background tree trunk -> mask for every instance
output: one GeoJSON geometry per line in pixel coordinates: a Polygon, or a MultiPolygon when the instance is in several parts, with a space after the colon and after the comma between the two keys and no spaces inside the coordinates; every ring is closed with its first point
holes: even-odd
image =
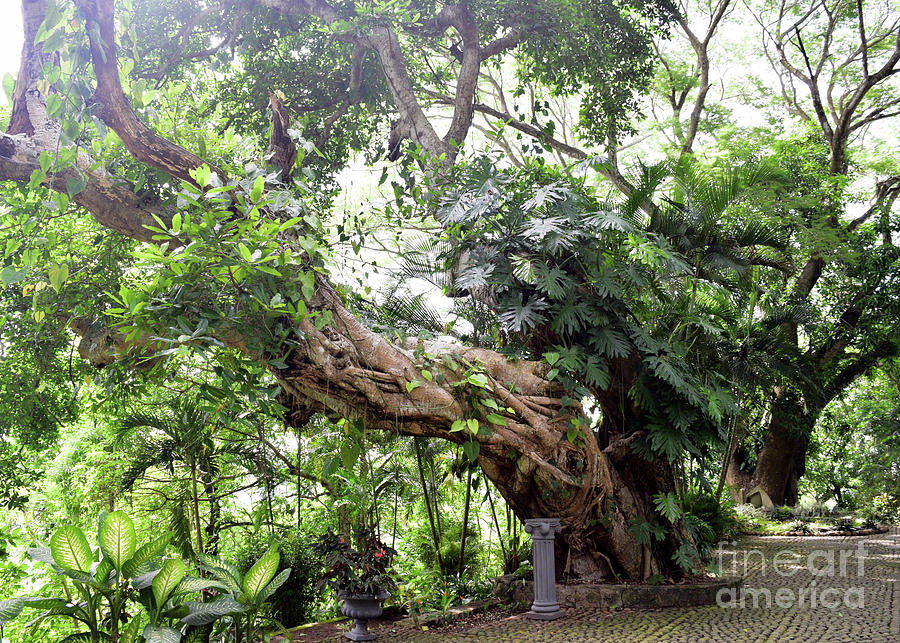
{"type": "Polygon", "coordinates": [[[758,456],[756,468],[750,482],[750,490],[758,487],[764,490],[776,505],[795,505],[799,499],[799,479],[805,472],[805,462],[809,436],[818,414],[812,417],[803,412],[801,402],[781,392],[773,404],[769,425],[763,445],[758,456]]]}

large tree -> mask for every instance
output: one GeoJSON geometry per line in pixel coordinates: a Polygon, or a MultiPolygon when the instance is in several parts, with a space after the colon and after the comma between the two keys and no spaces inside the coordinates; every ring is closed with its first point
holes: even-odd
{"type": "Polygon", "coordinates": [[[857,378],[900,351],[893,326],[898,307],[890,285],[896,281],[899,264],[893,238],[897,220],[891,214],[900,190],[897,168],[884,158],[867,208],[849,217],[847,179],[852,170],[851,144],[874,125],[894,121],[900,113],[900,100],[896,80],[900,70],[900,19],[892,2],[865,4],[839,0],[817,0],[799,5],[783,2],[772,3],[758,12],[765,50],[780,79],[783,99],[788,109],[804,121],[817,127],[826,147],[822,198],[808,213],[808,228],[820,230],[819,237],[810,237],[801,251],[806,255],[792,281],[789,302],[817,304],[824,313],[818,323],[801,330],[795,322],[783,326],[784,340],[804,350],[813,384],[775,388],[767,433],[747,488],[761,487],[777,503],[795,504],[798,499],[798,481],[804,472],[809,435],[823,408],[857,378]]]}
{"type": "MultiPolygon", "coordinates": [[[[72,202],[106,227],[138,241],[114,302],[94,302],[95,318],[56,311],[81,338],[79,353],[100,368],[118,360],[146,369],[165,370],[167,358],[187,347],[236,352],[265,365],[280,385],[288,423],[302,427],[316,412],[362,421],[367,428],[444,439],[463,445],[520,518],[551,515],[562,519],[564,568],[577,575],[672,576],[691,566],[692,550],[675,499],[675,467],[684,453],[714,438],[728,401],[712,352],[692,351],[710,330],[697,295],[699,282],[722,280],[764,256],[756,250],[774,238],[758,225],[745,234],[716,227],[723,209],[741,196],[746,181],[735,173],[719,183],[692,172],[681,179],[664,211],[650,204],[664,174],[651,167],[623,204],[601,204],[579,183],[536,168],[515,176],[482,162],[455,166],[472,122],[480,69],[497,56],[513,49],[523,77],[565,93],[587,88],[586,127],[597,116],[607,132],[649,76],[647,36],[672,14],[667,3],[539,2],[378,5],[281,0],[212,4],[177,26],[176,48],[163,56],[137,38],[129,2],[116,14],[113,0],[76,0],[73,4],[23,0],[25,42],[9,126],[0,139],[0,177],[57,193],[44,204],[65,213],[72,202]],[[315,194],[302,180],[288,181],[299,153],[286,104],[300,112],[287,90],[266,97],[272,120],[267,157],[273,171],[238,164],[234,148],[214,155],[200,119],[230,135],[229,123],[254,118],[253,105],[235,100],[233,114],[206,99],[207,111],[174,120],[156,110],[142,63],[158,70],[158,90],[177,100],[185,82],[201,84],[212,77],[182,61],[212,59],[243,41],[243,22],[252,18],[258,42],[304,33],[314,42],[271,45],[299,61],[324,49],[345,76],[331,85],[339,95],[323,97],[316,132],[325,147],[331,128],[381,85],[382,102],[395,112],[392,139],[413,141],[410,157],[422,161],[427,191],[410,181],[411,209],[445,229],[454,293],[469,295],[497,311],[499,351],[427,339],[390,341],[353,316],[350,296],[330,282],[322,260],[328,254],[315,194]],[[429,84],[453,83],[448,130],[440,136],[422,98],[434,95],[429,84]],[[226,38],[199,48],[193,32],[210,21],[227,26],[226,38]],[[603,418],[595,431],[580,408],[584,399],[595,400],[603,418]],[[665,241],[668,234],[686,238],[698,230],[690,257],[665,241]],[[703,243],[728,261],[705,266],[703,243]],[[379,79],[363,74],[374,63],[379,79]]],[[[38,274],[32,255],[19,254],[10,259],[38,274]]]]}

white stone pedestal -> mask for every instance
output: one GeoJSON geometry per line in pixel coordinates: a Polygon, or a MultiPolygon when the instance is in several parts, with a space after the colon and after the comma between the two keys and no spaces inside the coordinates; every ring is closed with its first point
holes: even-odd
{"type": "Polygon", "coordinates": [[[564,615],[558,604],[556,594],[554,543],[555,536],[561,529],[560,520],[553,518],[540,518],[525,520],[525,531],[532,535],[533,545],[534,591],[534,600],[530,611],[526,614],[527,618],[542,620],[554,620],[564,615]]]}

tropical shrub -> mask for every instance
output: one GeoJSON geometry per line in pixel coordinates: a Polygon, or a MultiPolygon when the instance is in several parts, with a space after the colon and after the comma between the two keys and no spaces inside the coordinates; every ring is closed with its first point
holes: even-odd
{"type": "Polygon", "coordinates": [[[887,493],[882,493],[872,497],[859,509],[859,515],[865,519],[870,519],[875,522],[883,524],[897,524],[900,520],[900,498],[887,493]]]}
{"type": "Polygon", "coordinates": [[[742,531],[756,531],[761,525],[763,520],[767,519],[768,513],[765,509],[747,503],[739,504],[734,507],[734,515],[742,531]]]}
{"type": "Polygon", "coordinates": [[[226,594],[209,603],[187,601],[188,597],[204,589],[225,588],[215,581],[188,576],[185,564],[178,558],[161,559],[169,543],[170,535],[164,535],[139,547],[133,521],[123,511],[114,511],[100,516],[97,549],[92,549],[82,529],[68,524],[56,530],[50,539],[50,546],[29,549],[32,560],[48,563],[59,576],[69,580],[74,588],[73,597],[21,597],[0,602],[0,625],[16,617],[26,608],[43,610],[33,622],[37,626],[47,619],[60,617],[76,621],[82,628],[78,634],[66,636],[63,640],[95,643],[111,639],[123,643],[177,643],[182,640],[194,643],[209,641],[211,623],[225,615],[244,610],[242,606],[226,594]],[[144,610],[133,610],[132,603],[138,603],[144,610]]]}
{"type": "Polygon", "coordinates": [[[719,541],[732,539],[740,530],[740,524],[736,518],[733,506],[718,500],[711,494],[700,492],[688,492],[682,500],[682,507],[685,515],[685,519],[698,551],[706,559],[719,541]]]}
{"type": "Polygon", "coordinates": [[[396,583],[391,574],[391,567],[393,559],[396,554],[395,550],[381,542],[372,528],[357,529],[352,539],[335,533],[330,529],[317,539],[313,547],[314,552],[324,558],[327,570],[317,583],[320,588],[327,586],[339,593],[358,595],[380,595],[395,589],[396,583]]]}
{"type": "MultiPolygon", "coordinates": [[[[279,572],[280,555],[277,546],[272,545],[245,574],[241,574],[240,570],[233,564],[220,557],[199,553],[200,567],[231,593],[231,602],[236,601],[241,609],[233,610],[226,615],[230,617],[233,640],[237,643],[251,643],[258,640],[262,634],[262,630],[274,626],[283,631],[284,627],[276,621],[264,617],[264,608],[269,598],[285,583],[291,572],[290,567],[279,572]]],[[[202,617],[203,605],[215,606],[221,597],[210,603],[202,604],[196,608],[202,617]]],[[[188,615],[184,620],[189,623],[200,618],[188,615]]]]}
{"type": "MultiPolygon", "coordinates": [[[[316,582],[323,572],[321,560],[312,554],[312,537],[296,529],[276,531],[276,539],[280,543],[281,557],[277,573],[290,569],[290,575],[276,594],[270,598],[272,616],[281,623],[289,627],[303,624],[313,621],[317,617],[320,599],[319,594],[316,589],[316,582]]],[[[241,543],[235,556],[237,566],[241,573],[246,573],[260,554],[268,547],[271,537],[262,538],[258,535],[249,537],[241,543]]]]}
{"type": "MultiPolygon", "coordinates": [[[[441,543],[440,547],[441,561],[446,574],[455,574],[459,569],[462,534],[462,521],[450,521],[445,519],[441,536],[441,543]]],[[[477,525],[469,524],[466,530],[466,542],[465,559],[463,569],[465,575],[479,568],[479,557],[483,548],[480,538],[480,530],[477,525]]],[[[416,544],[416,549],[423,563],[433,569],[438,570],[438,564],[434,544],[424,533],[416,544]]]]}

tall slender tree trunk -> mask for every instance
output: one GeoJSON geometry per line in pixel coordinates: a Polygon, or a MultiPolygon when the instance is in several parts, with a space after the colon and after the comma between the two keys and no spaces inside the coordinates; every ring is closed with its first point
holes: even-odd
{"type": "Polygon", "coordinates": [[[432,536],[432,542],[435,549],[438,567],[443,575],[443,563],[441,558],[439,533],[436,527],[434,511],[433,510],[424,473],[424,468],[421,455],[420,442],[419,438],[414,438],[414,446],[416,454],[417,469],[423,492],[423,499],[425,503],[432,536]]]}
{"type": "Polygon", "coordinates": [[[473,470],[469,466],[467,478],[466,491],[460,548],[460,557],[458,569],[458,577],[462,579],[465,566],[465,554],[471,497],[472,481],[473,470]]]}
{"type": "Polygon", "coordinates": [[[196,533],[197,553],[204,553],[202,533],[203,528],[201,522],[199,508],[199,497],[197,479],[197,464],[195,459],[191,458],[190,464],[192,492],[192,508],[194,521],[196,528],[196,533]]]}
{"type": "Polygon", "coordinates": [[[217,497],[217,490],[214,478],[210,472],[208,463],[207,462],[200,472],[203,484],[205,497],[209,505],[209,515],[206,526],[206,541],[207,553],[215,556],[218,555],[218,548],[220,539],[219,535],[219,531],[221,515],[221,505],[217,497]]]}

